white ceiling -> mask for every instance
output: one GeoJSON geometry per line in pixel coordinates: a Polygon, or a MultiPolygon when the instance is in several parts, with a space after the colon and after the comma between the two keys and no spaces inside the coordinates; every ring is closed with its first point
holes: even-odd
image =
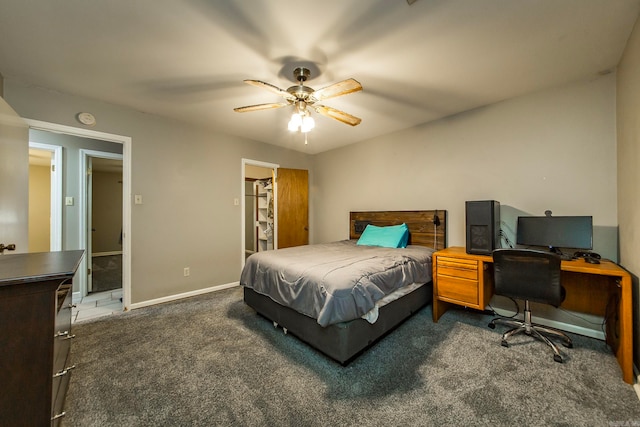
{"type": "Polygon", "coordinates": [[[62,92],[91,98],[166,117],[210,127],[218,131],[310,153],[316,153],[410,127],[518,95],[606,73],[617,65],[640,10],[640,0],[417,0],[412,6],[405,0],[246,0],[240,1],[204,0],[66,1],[37,0],[22,1],[0,0],[0,72],[4,77],[62,92]],[[317,89],[350,77],[357,79],[365,90],[322,102],[363,119],[355,128],[315,114],[316,124],[305,147],[302,136],[286,130],[292,107],[237,114],[233,107],[282,101],[276,94],[243,83],[244,79],[259,79],[285,89],[293,84],[292,70],[301,64],[311,67],[313,75],[306,85],[317,89]]]}

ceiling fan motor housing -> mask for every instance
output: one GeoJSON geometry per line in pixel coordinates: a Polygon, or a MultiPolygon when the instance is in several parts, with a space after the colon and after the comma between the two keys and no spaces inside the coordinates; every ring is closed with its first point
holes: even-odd
{"type": "Polygon", "coordinates": [[[295,79],[301,83],[305,81],[309,78],[310,74],[310,70],[304,67],[298,67],[294,69],[293,74],[295,79]]]}

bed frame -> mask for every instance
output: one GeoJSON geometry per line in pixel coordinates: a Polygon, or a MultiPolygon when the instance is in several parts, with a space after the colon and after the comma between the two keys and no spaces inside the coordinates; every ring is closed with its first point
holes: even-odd
{"type": "MultiPolygon", "coordinates": [[[[398,299],[380,308],[378,320],[372,324],[363,319],[359,319],[323,327],[318,324],[316,320],[275,302],[268,297],[257,293],[250,288],[244,287],[244,301],[259,314],[274,322],[274,326],[281,326],[286,333],[290,333],[343,365],[347,364],[409,317],[432,301],[432,283],[429,283],[398,299]]],[[[446,231],[447,212],[443,210],[427,210],[425,211],[392,211],[350,212],[350,228],[349,235],[351,239],[357,239],[368,224],[384,226],[406,223],[410,233],[409,244],[433,247],[439,250],[445,248],[447,236],[446,231]]]]}

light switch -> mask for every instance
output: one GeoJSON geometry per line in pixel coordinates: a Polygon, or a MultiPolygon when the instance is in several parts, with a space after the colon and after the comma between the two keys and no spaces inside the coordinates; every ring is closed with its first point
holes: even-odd
{"type": "Polygon", "coordinates": [[[239,206],[239,200],[238,198],[234,198],[234,200],[233,201],[235,206],[239,206]]]}
{"type": "Polygon", "coordinates": [[[142,195],[134,195],[134,204],[138,205],[142,204],[142,195]]]}
{"type": "Polygon", "coordinates": [[[65,205],[68,206],[73,206],[74,204],[74,198],[72,197],[65,197],[65,205]]]}

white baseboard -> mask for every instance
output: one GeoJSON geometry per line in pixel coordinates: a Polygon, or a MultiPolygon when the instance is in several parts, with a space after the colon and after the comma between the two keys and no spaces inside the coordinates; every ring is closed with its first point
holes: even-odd
{"type": "Polygon", "coordinates": [[[134,303],[125,308],[125,310],[129,310],[141,308],[158,304],[179,300],[185,298],[191,297],[234,287],[239,286],[239,282],[233,282],[226,284],[218,285],[207,288],[200,289],[193,291],[183,293],[145,301],[134,303]]]}
{"type": "Polygon", "coordinates": [[[92,253],[92,257],[110,256],[115,255],[121,255],[124,253],[121,251],[110,251],[108,252],[104,252],[92,253]]]}
{"type": "Polygon", "coordinates": [[[605,336],[603,331],[584,327],[554,320],[542,318],[536,318],[534,323],[536,323],[569,332],[601,340],[605,340],[605,336]]]}

